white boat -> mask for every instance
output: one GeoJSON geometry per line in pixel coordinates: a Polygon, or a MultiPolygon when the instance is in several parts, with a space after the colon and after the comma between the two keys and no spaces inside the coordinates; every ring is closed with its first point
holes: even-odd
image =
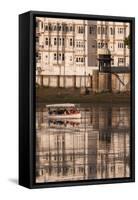
{"type": "Polygon", "coordinates": [[[81,117],[81,113],[79,109],[77,108],[75,104],[65,103],[67,104],[56,104],[46,105],[46,107],[48,110],[48,118],[53,119],[80,119],[81,117]]]}

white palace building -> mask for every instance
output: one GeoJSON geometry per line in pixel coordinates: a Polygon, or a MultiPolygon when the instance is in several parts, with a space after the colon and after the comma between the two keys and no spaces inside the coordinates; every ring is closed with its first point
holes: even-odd
{"type": "MultiPolygon", "coordinates": [[[[37,17],[36,20],[36,75],[53,76],[85,76],[89,76],[93,75],[93,71],[98,69],[98,56],[104,50],[104,55],[110,52],[112,60],[111,63],[111,67],[119,67],[123,66],[129,67],[129,49],[124,43],[125,38],[129,37],[130,31],[130,27],[129,23],[123,22],[99,21],[86,20],[66,19],[57,18],[37,17]]],[[[54,78],[53,80],[53,86],[54,84],[54,78]]],[[[46,83],[49,80],[45,80],[46,83]]]]}

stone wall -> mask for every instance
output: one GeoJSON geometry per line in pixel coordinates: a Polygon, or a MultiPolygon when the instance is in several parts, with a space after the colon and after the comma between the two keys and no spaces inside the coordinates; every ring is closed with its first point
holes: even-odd
{"type": "Polygon", "coordinates": [[[80,75],[75,76],[65,75],[67,76],[60,75],[62,76],[56,75],[42,75],[36,76],[36,81],[39,85],[47,87],[51,87],[68,88],[83,88],[87,87],[88,88],[92,91],[97,93],[100,92],[125,92],[130,91],[130,73],[111,73],[113,74],[100,72],[98,70],[94,70],[93,75],[85,76],[78,76],[80,75]]]}

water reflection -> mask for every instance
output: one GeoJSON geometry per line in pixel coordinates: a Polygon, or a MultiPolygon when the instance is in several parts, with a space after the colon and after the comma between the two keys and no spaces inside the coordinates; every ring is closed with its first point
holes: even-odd
{"type": "Polygon", "coordinates": [[[130,140],[130,106],[114,105],[110,106],[102,105],[80,105],[82,117],[81,119],[57,120],[48,120],[45,106],[37,108],[36,125],[37,132],[36,139],[36,182],[39,183],[44,182],[77,180],[96,179],[130,177],[130,168],[129,164],[130,156],[130,150],[129,146],[130,140]]]}

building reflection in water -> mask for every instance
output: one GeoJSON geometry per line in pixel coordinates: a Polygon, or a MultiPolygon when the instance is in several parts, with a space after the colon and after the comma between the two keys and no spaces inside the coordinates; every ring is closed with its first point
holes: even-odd
{"type": "Polygon", "coordinates": [[[129,164],[130,156],[130,106],[114,105],[110,106],[100,105],[88,105],[85,107],[79,106],[82,114],[82,119],[72,120],[48,120],[46,117],[46,108],[41,107],[37,108],[36,119],[36,182],[38,183],[58,181],[67,181],[93,179],[118,178],[130,177],[130,162],[129,164]]]}

